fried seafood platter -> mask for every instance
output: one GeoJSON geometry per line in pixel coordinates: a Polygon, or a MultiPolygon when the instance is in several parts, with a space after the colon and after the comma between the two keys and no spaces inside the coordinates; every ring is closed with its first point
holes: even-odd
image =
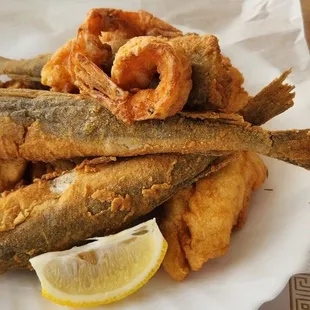
{"type": "Polygon", "coordinates": [[[293,106],[294,86],[285,82],[291,71],[287,70],[256,94],[249,94],[244,87],[242,74],[221,51],[218,38],[211,34],[184,33],[146,11],[129,12],[116,9],[97,8],[90,11],[74,36],[52,54],[40,55],[34,58],[17,60],[0,57],[0,73],[8,76],[11,80],[0,84],[0,273],[16,269],[35,269],[41,282],[43,295],[55,302],[71,306],[92,306],[116,301],[132,293],[145,284],[161,265],[172,279],[183,282],[192,271],[199,271],[207,262],[227,253],[234,230],[243,228],[246,222],[253,192],[261,187],[269,173],[259,153],[305,170],[310,170],[310,129],[269,131],[260,126],[293,106]],[[155,216],[157,222],[147,220],[155,216]]]}

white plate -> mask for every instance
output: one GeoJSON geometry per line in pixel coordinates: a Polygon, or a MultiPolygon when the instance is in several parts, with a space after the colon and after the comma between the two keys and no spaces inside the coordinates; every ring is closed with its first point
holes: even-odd
{"type": "MultiPolygon", "coordinates": [[[[294,73],[291,78],[297,86],[296,107],[272,121],[267,127],[281,129],[296,127],[310,127],[309,80],[309,57],[303,36],[299,4],[293,0],[259,0],[245,1],[239,0],[221,1],[191,0],[115,1],[98,1],[94,0],[82,1],[18,1],[0,0],[0,55],[10,57],[30,57],[42,52],[52,52],[74,34],[89,8],[96,7],[121,7],[125,9],[137,10],[141,8],[150,10],[168,21],[206,32],[215,33],[220,37],[223,50],[245,75],[247,89],[252,92],[256,91],[286,68],[293,65],[294,73]]],[[[256,309],[264,302],[275,297],[285,285],[291,275],[301,270],[307,258],[310,245],[310,172],[274,160],[266,159],[270,177],[262,189],[256,193],[252,202],[248,221],[244,229],[233,235],[231,248],[225,257],[211,261],[201,271],[192,274],[182,283],[173,282],[162,270],[144,287],[133,296],[106,308],[113,309],[174,309],[251,310],[256,309]],[[273,191],[263,191],[271,187],[273,191]]],[[[43,299],[40,295],[40,285],[35,275],[29,272],[10,272],[0,277],[0,309],[9,310],[64,309],[43,299]]]]}

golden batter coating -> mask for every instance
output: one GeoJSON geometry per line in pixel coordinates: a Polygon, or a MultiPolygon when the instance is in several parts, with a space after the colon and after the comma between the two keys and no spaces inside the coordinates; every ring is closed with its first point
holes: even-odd
{"type": "Polygon", "coordinates": [[[168,243],[168,250],[163,263],[165,269],[174,280],[182,281],[191,270],[197,271],[210,259],[224,255],[227,251],[229,247],[232,229],[238,223],[238,219],[241,213],[243,224],[246,218],[246,213],[253,190],[258,189],[263,183],[267,176],[267,170],[263,162],[255,153],[248,152],[238,153],[238,156],[225,167],[220,170],[201,179],[194,184],[180,191],[164,204],[164,211],[160,223],[160,227],[163,234],[168,243]]]}

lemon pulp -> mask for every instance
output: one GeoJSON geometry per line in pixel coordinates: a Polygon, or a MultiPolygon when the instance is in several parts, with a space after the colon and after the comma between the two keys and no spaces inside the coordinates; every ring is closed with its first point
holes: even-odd
{"type": "Polygon", "coordinates": [[[93,242],[80,247],[75,247],[67,251],[47,253],[36,257],[30,260],[41,282],[43,295],[53,301],[60,304],[70,306],[91,306],[109,303],[123,298],[133,293],[147,282],[154,274],[160,266],[165,254],[167,245],[154,219],[147,222],[123,231],[118,234],[100,238],[95,238],[93,242]]]}

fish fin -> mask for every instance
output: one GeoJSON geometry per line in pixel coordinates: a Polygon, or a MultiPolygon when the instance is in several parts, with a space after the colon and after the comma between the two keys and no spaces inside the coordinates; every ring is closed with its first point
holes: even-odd
{"type": "Polygon", "coordinates": [[[293,98],[294,100],[295,94],[292,90],[296,87],[294,86],[283,82],[288,76],[291,72],[291,69],[289,69],[284,72],[277,78],[265,87],[256,95],[250,99],[248,103],[240,112],[246,121],[255,125],[261,125],[265,123],[276,116],[284,112],[294,105],[293,98]]]}

